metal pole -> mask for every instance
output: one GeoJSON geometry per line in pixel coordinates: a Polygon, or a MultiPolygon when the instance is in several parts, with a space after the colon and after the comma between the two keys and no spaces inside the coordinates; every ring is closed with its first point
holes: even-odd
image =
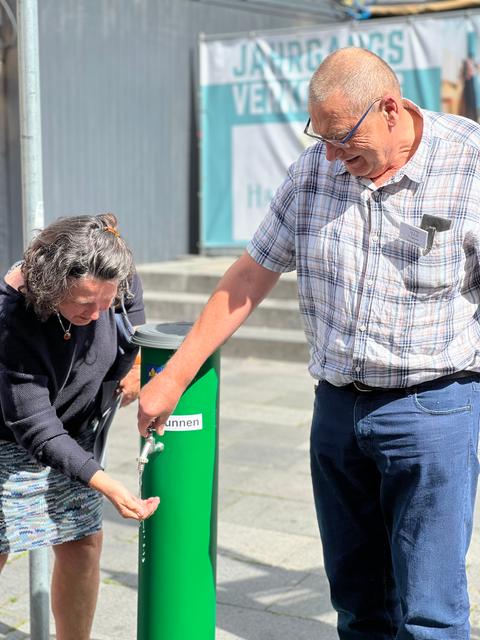
{"type": "Polygon", "coordinates": [[[43,547],[29,552],[30,592],[30,634],[31,640],[49,640],[49,581],[48,558],[48,547],[43,547]]]}
{"type": "Polygon", "coordinates": [[[40,89],[38,32],[38,13],[37,0],[17,0],[18,50],[20,122],[22,198],[23,238],[25,248],[31,239],[35,229],[43,228],[44,222],[42,159],[40,89]]]}
{"type": "MultiPolygon", "coordinates": [[[[33,235],[33,230],[44,227],[41,124],[39,62],[38,13],[37,0],[17,0],[18,54],[20,121],[21,167],[22,199],[23,245],[27,246],[33,235]]],[[[49,584],[48,547],[32,550],[29,556],[30,580],[30,616],[31,640],[49,640],[49,584]]]]}

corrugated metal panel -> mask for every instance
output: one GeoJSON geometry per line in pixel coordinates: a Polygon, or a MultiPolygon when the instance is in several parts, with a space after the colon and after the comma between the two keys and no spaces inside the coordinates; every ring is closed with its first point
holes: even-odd
{"type": "Polygon", "coordinates": [[[344,7],[336,0],[297,0],[293,3],[292,0],[192,0],[194,1],[223,7],[230,6],[237,9],[242,8],[247,11],[263,12],[272,15],[293,17],[297,20],[302,13],[308,18],[317,18],[318,16],[332,20],[337,19],[341,19],[347,15],[344,7]]]}
{"type": "Polygon", "coordinates": [[[9,144],[7,123],[9,114],[9,105],[6,98],[5,87],[7,86],[9,77],[9,63],[6,50],[2,50],[2,60],[0,66],[0,74],[2,90],[0,100],[0,273],[5,272],[13,261],[10,243],[10,232],[12,225],[12,221],[10,218],[11,209],[9,199],[9,144]]]}
{"type": "Polygon", "coordinates": [[[0,273],[4,273],[8,268],[21,254],[21,238],[22,232],[19,139],[19,129],[17,53],[15,43],[16,37],[10,21],[4,12],[0,9],[0,162],[0,273]]]}
{"type": "Polygon", "coordinates": [[[122,231],[130,243],[139,262],[168,259],[193,250],[198,218],[197,143],[195,135],[196,71],[198,33],[218,33],[306,25],[305,15],[298,19],[263,12],[245,11],[245,2],[238,2],[239,7],[189,0],[43,0],[39,4],[45,213],[47,222],[60,215],[111,210],[119,216],[122,231]]]}

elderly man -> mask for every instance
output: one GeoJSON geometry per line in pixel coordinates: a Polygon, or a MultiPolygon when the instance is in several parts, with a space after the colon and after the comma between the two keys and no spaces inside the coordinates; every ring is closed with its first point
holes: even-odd
{"type": "Polygon", "coordinates": [[[324,60],[310,80],[308,134],[318,140],[294,162],[244,255],[227,271],[184,343],[163,372],[142,389],[138,422],[142,434],[152,424],[159,430],[206,357],[225,341],[273,287],[281,272],[297,269],[300,307],[311,352],[309,369],[317,383],[311,434],[311,465],[315,502],[333,605],[338,613],[338,636],[343,640],[432,639],[467,640],[469,632],[465,557],[470,539],[478,470],[477,450],[480,401],[480,264],[480,126],[461,117],[424,111],[402,97],[397,77],[386,63],[365,49],[349,48],[336,51],[324,60]]]}

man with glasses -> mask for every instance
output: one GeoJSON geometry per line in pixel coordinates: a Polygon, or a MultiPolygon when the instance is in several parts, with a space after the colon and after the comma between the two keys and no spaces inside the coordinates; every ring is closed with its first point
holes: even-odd
{"type": "Polygon", "coordinates": [[[162,373],[145,386],[140,398],[139,427],[143,435],[149,425],[162,432],[164,423],[205,359],[236,330],[275,284],[281,272],[297,269],[300,307],[311,352],[309,371],[317,381],[311,436],[311,468],[315,500],[333,606],[338,611],[338,633],[341,640],[466,640],[470,637],[465,557],[470,539],[478,471],[477,449],[480,406],[480,206],[480,126],[464,118],[422,110],[402,97],[397,77],[385,62],[365,49],[349,48],[336,51],[324,60],[311,79],[306,134],[318,140],[290,167],[247,251],[225,274],[187,338],[162,373]]]}

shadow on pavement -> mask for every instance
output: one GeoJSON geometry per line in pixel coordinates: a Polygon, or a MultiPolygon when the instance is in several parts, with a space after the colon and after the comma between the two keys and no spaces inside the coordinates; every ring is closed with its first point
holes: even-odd
{"type": "Polygon", "coordinates": [[[29,635],[15,628],[1,622],[0,623],[0,638],[8,638],[8,640],[23,640],[29,638],[29,635]]]}

